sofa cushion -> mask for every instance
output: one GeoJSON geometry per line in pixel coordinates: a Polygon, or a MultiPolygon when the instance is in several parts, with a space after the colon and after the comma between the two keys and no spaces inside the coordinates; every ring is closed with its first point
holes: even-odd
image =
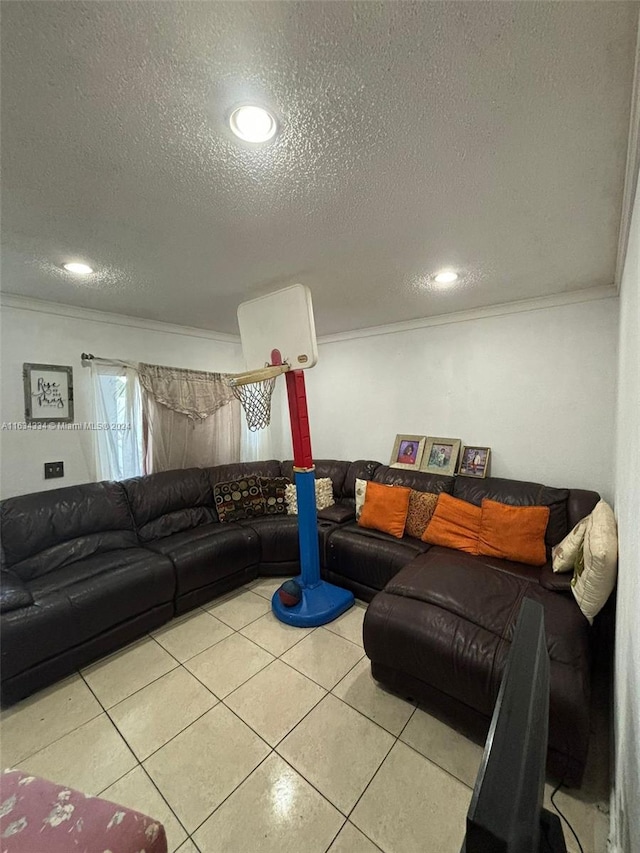
{"type": "Polygon", "coordinates": [[[213,488],[214,497],[217,514],[220,521],[225,523],[237,521],[248,518],[264,515],[266,511],[266,501],[261,490],[260,477],[248,476],[235,480],[217,483],[213,488]]]}
{"type": "Polygon", "coordinates": [[[551,547],[560,542],[568,532],[567,505],[569,490],[549,487],[536,483],[492,477],[481,479],[459,476],[455,480],[453,496],[480,506],[484,498],[514,506],[549,506],[550,516],[545,536],[546,546],[551,547]]]}
{"type": "Polygon", "coordinates": [[[564,573],[574,570],[576,558],[579,552],[582,548],[587,524],[587,518],[584,518],[579,521],[561,542],[552,548],[552,561],[553,571],[557,573],[564,573]]]}
{"type": "Polygon", "coordinates": [[[257,477],[278,477],[282,475],[280,462],[276,460],[269,460],[265,461],[260,461],[241,463],[232,463],[210,467],[204,470],[209,480],[212,490],[218,482],[219,483],[242,479],[248,476],[257,477]]]}
{"type": "Polygon", "coordinates": [[[482,512],[481,508],[462,500],[453,497],[445,493],[440,493],[434,513],[422,536],[423,541],[430,544],[458,550],[474,555],[478,554],[478,539],[480,528],[482,512]]]}
{"type": "Polygon", "coordinates": [[[12,568],[25,581],[54,568],[95,553],[138,545],[132,517],[124,490],[118,482],[91,483],[6,499],[1,506],[2,539],[6,565],[12,568]],[[37,555],[52,549],[50,563],[47,556],[41,558],[37,555]],[[83,540],[78,546],[74,544],[77,540],[83,540]]]}
{"type": "Polygon", "coordinates": [[[389,534],[397,538],[403,537],[409,503],[410,489],[402,487],[387,486],[373,481],[368,484],[364,504],[358,522],[361,527],[378,530],[389,534]]]}
{"type": "Polygon", "coordinates": [[[398,469],[390,466],[382,465],[376,469],[373,479],[378,482],[390,485],[404,486],[419,491],[439,494],[443,492],[450,494],[453,492],[455,478],[441,475],[411,470],[398,469]]]}
{"type": "Polygon", "coordinates": [[[318,511],[317,516],[319,520],[329,521],[340,524],[355,518],[355,511],[353,506],[347,503],[340,502],[318,511]]]}
{"type": "Polygon", "coordinates": [[[2,632],[3,679],[21,671],[85,641],[160,604],[172,602],[175,591],[175,576],[171,561],[140,547],[94,555],[33,580],[28,586],[35,604],[3,615],[2,632]]]}
{"type": "Polygon", "coordinates": [[[263,564],[270,564],[283,562],[299,562],[298,516],[263,516],[239,522],[240,527],[253,529],[259,538],[260,555],[259,562],[263,564]]]}
{"type": "Polygon", "coordinates": [[[20,608],[28,606],[33,603],[33,598],[30,591],[25,584],[18,576],[7,570],[3,569],[0,573],[0,613],[8,612],[20,608]]]}
{"type": "Polygon", "coordinates": [[[250,527],[242,527],[237,524],[216,522],[148,543],[147,547],[170,558],[175,568],[176,576],[176,591],[178,596],[212,584],[245,568],[258,565],[260,554],[260,544],[256,534],[250,527]]]}
{"type": "Polygon", "coordinates": [[[605,604],[615,585],[618,553],[616,521],[612,509],[605,501],[600,500],[587,520],[583,544],[583,560],[577,559],[575,572],[570,584],[575,598],[582,612],[590,623],[605,604]]]}
{"type": "Polygon", "coordinates": [[[359,527],[356,523],[348,523],[332,532],[329,537],[326,547],[326,565],[333,573],[350,579],[371,589],[381,590],[392,577],[418,554],[425,552],[430,547],[419,540],[406,537],[399,539],[378,531],[359,527]]]}
{"type": "Polygon", "coordinates": [[[212,506],[212,494],[208,478],[203,470],[198,468],[189,468],[166,471],[125,480],[122,485],[126,491],[141,541],[146,542],[165,537],[196,526],[210,523],[216,519],[212,506]]]}
{"type": "Polygon", "coordinates": [[[478,549],[480,554],[524,563],[535,566],[543,566],[546,561],[545,534],[549,518],[549,508],[540,506],[528,507],[516,507],[483,498],[481,510],[481,521],[478,539],[478,549]]]}

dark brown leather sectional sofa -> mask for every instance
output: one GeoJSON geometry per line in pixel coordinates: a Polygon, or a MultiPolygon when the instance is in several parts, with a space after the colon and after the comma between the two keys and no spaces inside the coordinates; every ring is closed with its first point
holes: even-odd
{"type": "MultiPolygon", "coordinates": [[[[10,704],[193,608],[262,575],[290,575],[298,572],[297,517],[270,515],[234,523],[219,523],[212,494],[215,484],[249,475],[293,477],[292,462],[271,461],[172,471],[124,481],[88,484],[12,498],[2,502],[1,703],[10,704]]],[[[316,476],[332,478],[336,504],[317,515],[322,575],[371,603],[364,622],[364,643],[375,678],[399,692],[413,697],[485,734],[523,596],[532,597],[543,603],[551,665],[550,768],[569,783],[579,784],[584,767],[589,734],[590,629],[568,590],[568,578],[554,576],[549,564],[541,569],[432,546],[406,536],[400,540],[356,525],[354,513],[355,479],[362,478],[439,493],[444,491],[479,505],[484,496],[515,505],[547,504],[551,511],[546,544],[555,545],[599,500],[595,492],[554,488],[512,480],[455,478],[394,469],[374,461],[317,460],[316,476]]]]}

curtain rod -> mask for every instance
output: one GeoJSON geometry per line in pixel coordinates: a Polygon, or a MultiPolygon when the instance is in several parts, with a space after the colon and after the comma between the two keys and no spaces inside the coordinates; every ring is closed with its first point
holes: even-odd
{"type": "Polygon", "coordinates": [[[137,366],[133,363],[116,359],[97,357],[90,353],[83,352],[81,355],[81,361],[83,366],[88,366],[92,362],[96,362],[115,366],[132,367],[137,366]]]}

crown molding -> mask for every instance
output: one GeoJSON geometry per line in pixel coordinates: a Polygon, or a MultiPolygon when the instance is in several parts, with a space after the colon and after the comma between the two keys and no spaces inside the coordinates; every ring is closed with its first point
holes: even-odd
{"type": "Polygon", "coordinates": [[[618,293],[620,289],[630,234],[631,223],[640,167],[640,17],[639,17],[632,93],[631,97],[629,130],[621,215],[616,262],[615,283],[618,293]]]}
{"type": "Polygon", "coordinates": [[[612,285],[565,292],[548,296],[510,302],[463,311],[427,317],[374,327],[370,327],[318,337],[318,344],[331,343],[369,337],[393,334],[431,327],[527,312],[617,297],[616,286],[612,285]]]}
{"type": "Polygon", "coordinates": [[[142,318],[90,309],[26,297],[20,295],[2,292],[0,296],[0,307],[5,308],[10,308],[49,314],[75,319],[84,320],[106,324],[123,326],[186,336],[203,338],[224,343],[240,344],[240,336],[187,326],[183,326],[142,318]]]}

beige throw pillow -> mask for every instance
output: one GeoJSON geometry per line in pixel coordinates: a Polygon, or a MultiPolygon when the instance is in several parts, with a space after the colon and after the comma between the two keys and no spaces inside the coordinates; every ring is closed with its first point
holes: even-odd
{"type": "Polygon", "coordinates": [[[553,571],[558,573],[572,571],[574,568],[577,554],[582,549],[588,518],[588,516],[581,520],[561,542],[552,548],[552,565],[553,571]]]}
{"type": "Polygon", "coordinates": [[[364,505],[368,481],[360,478],[356,478],[355,483],[355,510],[356,520],[359,520],[364,505]]]}
{"type": "MultiPolygon", "coordinates": [[[[315,480],[316,504],[317,510],[321,510],[333,505],[335,501],[333,494],[333,488],[331,478],[320,478],[315,480]]],[[[290,515],[298,515],[297,496],[295,484],[289,484],[285,490],[285,498],[287,506],[287,513],[290,515]]]]}
{"type": "Polygon", "coordinates": [[[583,559],[578,551],[575,570],[571,583],[573,594],[581,610],[590,623],[605,604],[615,585],[617,566],[617,533],[615,517],[611,508],[605,501],[601,500],[587,519],[583,545],[583,559]]]}

